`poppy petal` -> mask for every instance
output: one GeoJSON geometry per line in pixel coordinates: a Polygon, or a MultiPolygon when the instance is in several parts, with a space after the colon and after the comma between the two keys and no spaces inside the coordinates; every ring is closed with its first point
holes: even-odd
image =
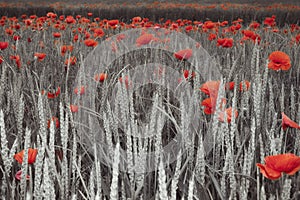
{"type": "Polygon", "coordinates": [[[265,165],[258,163],[257,162],[256,166],[259,167],[261,173],[267,178],[273,180],[275,180],[281,177],[281,172],[279,172],[270,168],[265,165]]]}
{"type": "Polygon", "coordinates": [[[265,162],[267,166],[275,170],[280,172],[284,172],[290,175],[292,175],[296,173],[296,172],[300,170],[300,157],[297,156],[291,153],[286,153],[288,154],[280,154],[271,156],[267,156],[265,159],[265,162]]]}
{"type": "Polygon", "coordinates": [[[300,127],[297,123],[293,121],[286,115],[285,114],[284,112],[280,113],[282,114],[282,126],[283,130],[285,130],[289,127],[293,128],[300,129],[300,127]]]}
{"type": "MultiPolygon", "coordinates": [[[[22,170],[20,170],[15,174],[15,178],[20,181],[21,180],[22,170]]],[[[30,177],[28,174],[26,177],[26,180],[29,180],[30,178],[30,177]]]]}
{"type": "Polygon", "coordinates": [[[217,96],[220,84],[220,81],[207,81],[207,82],[203,84],[200,88],[201,91],[208,95],[215,97],[217,96]]]}
{"type": "Polygon", "coordinates": [[[282,70],[287,70],[291,67],[291,63],[290,58],[287,54],[281,51],[273,51],[269,56],[269,61],[268,68],[271,69],[276,70],[276,71],[281,69],[282,70]]]}
{"type": "Polygon", "coordinates": [[[192,49],[184,49],[179,51],[175,53],[174,52],[174,57],[178,59],[179,60],[187,60],[191,57],[193,52],[192,49]]]}
{"type": "MultiPolygon", "coordinates": [[[[39,150],[35,149],[29,148],[28,151],[28,164],[33,164],[35,162],[38,151],[39,150]]],[[[15,160],[21,164],[22,164],[24,155],[24,150],[23,150],[18,153],[14,155],[15,160]]]]}

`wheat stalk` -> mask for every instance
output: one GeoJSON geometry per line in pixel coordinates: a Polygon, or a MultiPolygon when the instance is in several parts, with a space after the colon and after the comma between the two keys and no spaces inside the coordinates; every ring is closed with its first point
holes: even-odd
{"type": "Polygon", "coordinates": [[[118,200],[118,182],[119,170],[120,152],[120,145],[121,144],[117,143],[114,152],[114,156],[112,170],[112,178],[110,190],[110,199],[113,200],[118,200]]]}
{"type": "Polygon", "coordinates": [[[194,173],[193,173],[189,181],[188,196],[187,200],[188,199],[189,200],[193,200],[194,193],[193,195],[194,191],[194,173]]]}
{"type": "Polygon", "coordinates": [[[26,128],[25,133],[24,141],[25,139],[24,146],[24,150],[25,150],[23,158],[22,166],[21,168],[22,172],[21,177],[21,196],[25,197],[27,189],[27,181],[26,177],[28,173],[28,161],[27,163],[28,157],[28,150],[30,146],[31,140],[31,132],[30,130],[26,128]]]}
{"type": "Polygon", "coordinates": [[[158,173],[158,180],[159,184],[158,185],[159,191],[158,195],[159,193],[159,199],[164,200],[168,200],[167,188],[166,181],[166,176],[164,168],[164,166],[163,161],[161,156],[159,160],[158,173]]]}
{"type": "Polygon", "coordinates": [[[181,150],[178,152],[176,164],[175,171],[174,175],[171,181],[171,195],[170,200],[176,200],[176,194],[178,186],[177,184],[178,184],[179,179],[181,171],[181,161],[182,161],[181,159],[182,155],[181,150]]]}
{"type": "Polygon", "coordinates": [[[288,178],[286,178],[285,182],[284,180],[283,190],[282,188],[281,198],[282,200],[287,199],[291,199],[290,194],[292,186],[292,180],[288,178]]]}

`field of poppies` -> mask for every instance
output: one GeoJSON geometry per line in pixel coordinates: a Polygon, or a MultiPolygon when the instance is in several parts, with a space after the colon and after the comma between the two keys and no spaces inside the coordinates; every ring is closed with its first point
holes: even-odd
{"type": "MultiPolygon", "coordinates": [[[[300,199],[300,90],[300,28],[297,17],[300,7],[293,5],[274,4],[263,7],[249,5],[245,11],[237,4],[164,4],[158,2],[140,6],[151,11],[154,16],[148,17],[139,14],[140,8],[130,8],[134,11],[123,10],[123,17],[104,17],[97,6],[104,9],[106,5],[75,5],[66,9],[63,4],[54,2],[35,13],[26,13],[20,7],[13,9],[9,3],[0,3],[0,9],[11,11],[0,17],[0,175],[1,199],[189,199],[300,199]],[[171,14],[169,18],[163,15],[163,9],[170,8],[179,11],[171,14]],[[201,11],[208,13],[221,12],[209,18],[195,14],[201,11]],[[187,10],[192,12],[192,17],[181,18],[187,10]],[[242,15],[255,11],[257,15],[242,15]],[[241,13],[240,18],[232,14],[241,13]]],[[[37,7],[27,2],[32,8],[31,12],[37,7]]]]}

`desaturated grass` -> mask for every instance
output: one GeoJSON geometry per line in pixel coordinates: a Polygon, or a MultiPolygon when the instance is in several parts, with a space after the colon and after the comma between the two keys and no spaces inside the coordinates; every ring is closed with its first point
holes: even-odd
{"type": "MultiPolygon", "coordinates": [[[[232,48],[217,47],[216,42],[207,40],[208,34],[199,30],[185,33],[200,43],[203,48],[214,58],[225,82],[247,80],[251,82],[250,90],[245,92],[219,90],[218,103],[222,96],[227,98],[227,106],[239,109],[239,116],[229,124],[218,122],[219,108],[214,115],[206,116],[199,105],[202,99],[207,97],[198,90],[203,81],[199,79],[201,71],[196,74],[197,78],[189,83],[194,87],[193,94],[195,99],[190,99],[189,104],[184,103],[185,96],[175,96],[165,88],[149,84],[132,93],[131,88],[117,81],[121,75],[124,81],[127,74],[122,67],[145,61],[145,55],[154,55],[153,60],[165,60],[168,65],[190,67],[187,61],[179,62],[173,59],[172,52],[157,52],[147,49],[138,50],[137,53],[128,53],[113,63],[115,71],[109,71],[109,80],[97,86],[97,91],[90,96],[95,99],[95,110],[84,116],[84,121],[79,124],[75,119],[80,113],[72,113],[69,108],[71,101],[77,97],[73,91],[73,84],[79,70],[85,66],[83,61],[92,50],[81,42],[74,42],[72,29],[80,27],[89,30],[88,24],[67,25],[62,37],[54,40],[52,33],[58,31],[45,23],[43,32],[23,27],[15,33],[21,36],[21,40],[15,42],[5,32],[6,26],[0,27],[1,41],[9,41],[16,49],[10,48],[0,52],[5,61],[1,64],[0,83],[0,111],[1,157],[0,163],[1,175],[1,199],[24,199],[25,195],[39,199],[211,199],[299,199],[299,173],[292,176],[285,175],[277,181],[270,181],[260,174],[255,164],[262,163],[265,156],[289,152],[299,155],[299,131],[292,129],[282,130],[280,113],[284,112],[297,122],[300,122],[299,85],[299,45],[290,41],[296,35],[290,31],[289,24],[284,25],[278,33],[262,28],[256,31],[262,39],[259,45],[247,40],[243,45],[239,44],[242,34],[227,33],[236,42],[232,48]],[[292,67],[289,71],[269,71],[267,67],[268,55],[275,50],[285,51],[291,57],[292,67]],[[29,166],[25,161],[21,167],[13,158],[14,153],[28,147],[38,148],[38,155],[34,164],[29,166]],[[175,158],[175,162],[170,162],[171,158],[163,155],[164,147],[174,140],[181,141],[180,146],[173,149],[175,158]],[[108,102],[105,87],[113,83],[117,91],[112,105],[108,102]],[[60,86],[62,92],[56,99],[48,99],[46,95],[41,95],[41,90],[50,91],[60,86]],[[60,56],[60,46],[73,44],[74,50],[64,56],[60,56]],[[60,128],[55,128],[53,123],[47,128],[47,122],[53,115],[59,118],[60,128]],[[196,130],[192,126],[194,107],[201,113],[197,118],[199,125],[196,130]],[[15,180],[15,173],[21,169],[31,176],[27,182],[23,172],[21,181],[15,180]],[[21,55],[22,65],[19,70],[9,55],[21,55]],[[40,62],[33,57],[34,52],[43,52],[47,54],[46,58],[40,62]],[[73,66],[63,64],[71,56],[77,56],[77,64],[73,66]],[[102,134],[93,129],[95,123],[101,124],[102,134]],[[26,38],[31,38],[32,42],[28,43],[26,38]]],[[[123,31],[121,28],[109,29],[104,30],[107,37],[123,31]]],[[[247,29],[249,24],[244,24],[242,29],[247,29]]],[[[80,34],[79,40],[84,39],[84,34],[80,34]]],[[[104,37],[98,39],[99,43],[104,41],[104,37]]]]}

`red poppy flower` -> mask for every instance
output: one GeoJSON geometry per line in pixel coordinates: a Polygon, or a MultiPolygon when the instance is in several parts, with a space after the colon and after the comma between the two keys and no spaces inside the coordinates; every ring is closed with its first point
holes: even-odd
{"type": "Polygon", "coordinates": [[[264,24],[270,26],[275,26],[276,25],[275,18],[276,20],[276,16],[274,15],[271,17],[266,17],[264,21],[264,24]]]}
{"type": "Polygon", "coordinates": [[[17,41],[21,39],[21,37],[17,35],[14,35],[13,37],[14,41],[17,41]]]}
{"type": "Polygon", "coordinates": [[[216,23],[211,21],[205,21],[202,27],[204,29],[212,29],[216,27],[216,23]]]}
{"type": "Polygon", "coordinates": [[[29,19],[25,19],[24,22],[24,23],[26,26],[30,26],[31,25],[33,20],[29,19]]]}
{"type": "Polygon", "coordinates": [[[78,34],[75,34],[73,38],[73,41],[76,42],[77,42],[79,38],[78,34]]]}
{"type": "Polygon", "coordinates": [[[136,39],[136,46],[139,47],[143,45],[149,44],[151,41],[156,41],[159,39],[155,37],[151,34],[146,33],[144,34],[143,34],[139,37],[136,39]]]}
{"type": "Polygon", "coordinates": [[[36,53],[35,52],[34,57],[38,58],[39,61],[42,61],[46,56],[46,54],[44,53],[36,53]]]}
{"type": "Polygon", "coordinates": [[[113,20],[106,21],[108,22],[106,23],[110,26],[112,26],[112,27],[117,25],[118,23],[119,25],[119,20],[115,19],[113,20]]]}
{"type": "Polygon", "coordinates": [[[76,21],[73,16],[67,16],[65,20],[65,22],[69,24],[73,24],[77,22],[76,21]]]}
{"type": "Polygon", "coordinates": [[[10,56],[11,61],[12,60],[15,60],[16,64],[19,69],[21,68],[21,63],[20,56],[18,55],[14,55],[16,56],[10,56]]]}
{"type": "Polygon", "coordinates": [[[233,21],[232,24],[237,24],[243,22],[243,19],[239,18],[238,19],[233,21]]]}
{"type": "Polygon", "coordinates": [[[193,78],[197,75],[196,74],[195,72],[191,72],[191,74],[189,70],[184,70],[183,73],[185,79],[192,78],[193,78]]]}
{"type": "Polygon", "coordinates": [[[5,24],[6,23],[4,19],[0,19],[0,26],[2,26],[2,28],[5,24]]]}
{"type": "Polygon", "coordinates": [[[260,172],[267,178],[273,180],[275,180],[281,177],[282,172],[283,172],[289,175],[293,175],[298,171],[300,170],[300,157],[297,156],[291,153],[286,153],[288,154],[282,154],[270,156],[265,157],[265,164],[261,164],[259,163],[255,164],[260,168],[260,172]]]}
{"type": "Polygon", "coordinates": [[[177,52],[174,53],[174,57],[178,59],[179,60],[187,60],[191,57],[193,52],[192,49],[184,49],[182,50],[181,50],[177,52]]]}
{"type": "Polygon", "coordinates": [[[171,30],[177,30],[179,26],[177,23],[172,23],[171,26],[171,30]]]}
{"type": "MultiPolygon", "coordinates": [[[[28,164],[33,164],[35,162],[38,151],[39,150],[35,149],[29,148],[28,151],[28,164]]],[[[23,150],[18,153],[14,155],[15,160],[21,164],[22,164],[23,160],[24,154],[25,151],[23,150]]]]}
{"type": "Polygon", "coordinates": [[[235,24],[237,25],[233,25],[229,27],[230,31],[234,33],[235,34],[237,30],[238,32],[239,28],[240,30],[242,26],[240,25],[242,24],[235,24]]]}
{"type": "Polygon", "coordinates": [[[2,56],[1,55],[0,58],[0,65],[4,60],[2,56]]]}
{"type": "MultiPolygon", "coordinates": [[[[91,36],[91,34],[90,33],[86,31],[85,34],[85,39],[89,39],[91,36]]],[[[93,46],[93,45],[92,44],[92,46],[93,46]]]]}
{"type": "Polygon", "coordinates": [[[13,35],[14,31],[12,29],[6,28],[8,29],[5,29],[6,34],[10,35],[11,37],[13,35]]]}
{"type": "Polygon", "coordinates": [[[267,178],[273,180],[275,180],[281,177],[281,172],[279,172],[275,170],[274,170],[266,165],[265,165],[258,163],[255,165],[260,168],[260,172],[267,178]]]}
{"type": "MultiPolygon", "coordinates": [[[[81,85],[79,94],[81,95],[85,93],[85,88],[86,87],[82,86],[81,85]]],[[[74,92],[77,96],[78,94],[78,88],[77,86],[74,90],[74,92]]]]}
{"type": "Polygon", "coordinates": [[[99,73],[101,74],[97,74],[94,76],[94,80],[98,82],[102,82],[106,80],[108,76],[106,73],[99,73]]]}
{"type": "Polygon", "coordinates": [[[22,26],[18,23],[12,26],[14,29],[19,30],[21,27],[22,26]]]}
{"type": "Polygon", "coordinates": [[[243,30],[241,31],[243,35],[249,38],[253,37],[255,34],[253,31],[249,30],[243,30]]]}
{"type": "MultiPolygon", "coordinates": [[[[298,35],[296,35],[295,39],[298,44],[300,42],[300,33],[298,35]]],[[[0,45],[1,46],[1,45],[0,45]]],[[[0,48],[1,48],[1,47],[0,48]]]]}
{"type": "Polygon", "coordinates": [[[139,16],[134,17],[132,19],[132,23],[137,23],[141,21],[143,19],[139,16]]]}
{"type": "Polygon", "coordinates": [[[286,53],[279,51],[273,51],[269,56],[269,61],[268,68],[270,69],[277,70],[289,70],[291,66],[291,62],[289,57],[286,53]]]}
{"type": "Polygon", "coordinates": [[[201,105],[205,107],[204,109],[204,113],[207,114],[212,114],[214,112],[213,105],[213,99],[211,98],[206,98],[208,99],[204,99],[201,104],[201,105]]]}
{"type": "Polygon", "coordinates": [[[220,84],[220,81],[207,81],[207,82],[203,84],[200,88],[200,90],[206,94],[211,96],[212,97],[217,97],[220,84]]]}
{"type": "Polygon", "coordinates": [[[225,84],[225,89],[228,90],[234,90],[235,82],[229,82],[225,84]]]}
{"type": "Polygon", "coordinates": [[[105,33],[102,28],[98,28],[94,29],[93,33],[94,32],[93,36],[96,38],[96,37],[100,37],[100,38],[104,36],[105,34],[105,33]]]}
{"type": "Polygon", "coordinates": [[[220,23],[220,26],[224,27],[224,26],[228,25],[228,21],[224,21],[220,23]]]}
{"type": "Polygon", "coordinates": [[[57,97],[58,97],[61,92],[61,90],[59,86],[55,92],[51,92],[49,91],[47,95],[48,99],[53,99],[57,97]]]}
{"type": "Polygon", "coordinates": [[[66,65],[75,65],[77,61],[77,58],[74,56],[73,56],[68,59],[66,59],[65,64],[66,65]]]}
{"type": "MultiPolygon", "coordinates": [[[[227,108],[223,113],[222,111],[219,115],[219,118],[218,118],[220,122],[224,122],[224,116],[226,113],[227,122],[230,123],[231,123],[232,117],[232,107],[229,108],[227,108]]],[[[238,111],[236,110],[234,110],[234,118],[237,118],[238,116],[238,111]]]]}
{"type": "Polygon", "coordinates": [[[98,44],[98,42],[92,39],[88,39],[84,40],[85,45],[89,47],[96,47],[98,44]]]}
{"type": "Polygon", "coordinates": [[[210,41],[215,40],[217,37],[217,35],[213,33],[210,33],[208,39],[210,41]]]}
{"type": "MultiPolygon", "coordinates": [[[[201,104],[201,105],[205,107],[204,109],[204,113],[210,115],[208,114],[213,114],[215,112],[216,108],[217,98],[213,97],[209,97],[209,98],[203,100],[201,104]]],[[[220,109],[221,109],[224,107],[222,106],[226,104],[226,99],[223,98],[221,101],[220,105],[220,109]]]]}
{"type": "Polygon", "coordinates": [[[60,38],[61,37],[61,33],[57,32],[53,33],[53,36],[56,38],[60,38]]]}
{"type": "Polygon", "coordinates": [[[70,107],[71,112],[76,113],[74,112],[78,112],[79,108],[78,105],[75,105],[71,104],[70,107]]]}
{"type": "Polygon", "coordinates": [[[300,127],[297,123],[293,121],[286,115],[285,114],[284,112],[280,113],[282,114],[282,126],[283,130],[285,130],[289,127],[293,128],[300,129],[300,127]]]}
{"type": "Polygon", "coordinates": [[[185,27],[185,30],[187,33],[191,31],[192,29],[193,31],[193,26],[191,25],[189,25],[185,27]]]}
{"type": "Polygon", "coordinates": [[[64,56],[67,51],[67,47],[68,46],[64,45],[62,46],[61,47],[61,55],[64,56]]]}
{"type": "MultiPolygon", "coordinates": [[[[245,91],[249,90],[250,86],[250,82],[246,80],[245,81],[241,81],[239,85],[239,90],[241,91],[245,91]]],[[[235,84],[234,82],[230,82],[225,84],[225,89],[228,90],[233,90],[235,85],[235,84]]]]}
{"type": "MultiPolygon", "coordinates": [[[[21,180],[22,170],[20,170],[15,174],[15,178],[20,181],[21,180]]],[[[30,176],[28,175],[26,175],[26,180],[30,180],[30,176]]]]}
{"type": "Polygon", "coordinates": [[[53,121],[56,128],[59,128],[60,126],[59,119],[56,117],[52,117],[50,121],[49,119],[47,122],[47,127],[50,128],[50,124],[52,120],[53,121]]]}
{"type": "Polygon", "coordinates": [[[9,43],[7,42],[0,42],[0,50],[3,50],[7,48],[9,43]]]}
{"type": "Polygon", "coordinates": [[[50,18],[56,18],[58,16],[56,14],[52,12],[48,12],[46,16],[50,18]]]}
{"type": "Polygon", "coordinates": [[[67,51],[68,51],[72,52],[73,50],[73,46],[71,45],[65,45],[61,46],[61,55],[64,56],[67,51]]]}
{"type": "Polygon", "coordinates": [[[260,27],[260,23],[259,23],[255,21],[251,22],[251,24],[249,26],[250,28],[257,29],[260,27]]]}
{"type": "MultiPolygon", "coordinates": [[[[193,79],[196,75],[196,73],[195,72],[191,72],[188,70],[183,70],[183,75],[186,81],[187,80],[188,82],[189,79],[193,79]]],[[[179,78],[178,81],[178,83],[181,83],[183,79],[181,78],[179,78]]]]}
{"type": "Polygon", "coordinates": [[[224,48],[229,48],[233,46],[233,39],[231,38],[219,38],[217,41],[217,46],[222,46],[224,48]]]}
{"type": "Polygon", "coordinates": [[[239,90],[242,91],[248,91],[250,87],[250,85],[251,85],[249,81],[245,80],[246,81],[241,81],[239,85],[239,90]]]}
{"type": "Polygon", "coordinates": [[[32,19],[36,19],[38,17],[35,15],[30,15],[29,18],[32,19]]]}

